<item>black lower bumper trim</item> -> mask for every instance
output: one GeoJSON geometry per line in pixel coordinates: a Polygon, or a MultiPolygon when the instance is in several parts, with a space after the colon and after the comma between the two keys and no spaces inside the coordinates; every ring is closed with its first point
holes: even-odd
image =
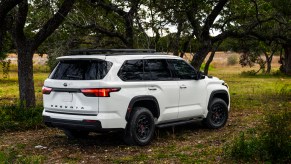
{"type": "Polygon", "coordinates": [[[88,122],[82,121],[70,120],[60,119],[52,118],[48,116],[43,116],[43,121],[45,124],[46,125],[50,127],[54,127],[62,129],[73,129],[80,130],[93,131],[97,131],[102,129],[102,126],[100,121],[96,120],[96,122],[88,122]]]}
{"type": "Polygon", "coordinates": [[[52,113],[61,114],[72,115],[76,115],[89,116],[97,116],[97,114],[86,114],[78,113],[74,113],[60,112],[53,111],[47,110],[45,110],[45,112],[52,113]]]}

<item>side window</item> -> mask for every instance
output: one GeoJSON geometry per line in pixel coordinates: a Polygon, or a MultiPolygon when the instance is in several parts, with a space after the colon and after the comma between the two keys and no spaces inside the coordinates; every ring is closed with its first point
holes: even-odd
{"type": "Polygon", "coordinates": [[[171,71],[174,73],[174,77],[176,78],[185,79],[194,79],[196,75],[196,73],[195,69],[183,60],[176,60],[172,59],[174,60],[168,60],[168,62],[170,66],[171,71]]]}
{"type": "Polygon", "coordinates": [[[124,81],[139,81],[143,80],[143,60],[127,60],[129,61],[125,61],[125,62],[121,68],[118,73],[118,76],[124,81]]]}
{"type": "Polygon", "coordinates": [[[168,65],[166,60],[164,59],[149,59],[145,61],[144,74],[145,80],[168,80],[172,79],[170,70],[168,69],[168,65]]]}

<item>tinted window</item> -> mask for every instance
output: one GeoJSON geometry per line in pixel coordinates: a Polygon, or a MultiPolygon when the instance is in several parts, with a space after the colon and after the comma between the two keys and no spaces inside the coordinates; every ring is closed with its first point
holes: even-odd
{"type": "Polygon", "coordinates": [[[62,60],[64,61],[60,61],[51,77],[50,76],[51,79],[68,80],[94,80],[103,79],[108,72],[112,65],[112,63],[110,62],[105,61],[101,60],[62,60]]]}
{"type": "Polygon", "coordinates": [[[121,68],[118,74],[118,75],[122,80],[127,81],[136,81],[143,80],[143,60],[127,60],[129,61],[125,61],[125,62],[121,68]]]}
{"type": "Polygon", "coordinates": [[[174,74],[174,77],[182,79],[194,79],[196,74],[195,69],[183,60],[168,60],[168,62],[170,66],[170,68],[174,74]]]}
{"type": "Polygon", "coordinates": [[[168,70],[168,65],[166,60],[164,59],[147,59],[145,63],[144,73],[145,77],[145,80],[167,80],[171,79],[171,73],[169,69],[168,70]]]}

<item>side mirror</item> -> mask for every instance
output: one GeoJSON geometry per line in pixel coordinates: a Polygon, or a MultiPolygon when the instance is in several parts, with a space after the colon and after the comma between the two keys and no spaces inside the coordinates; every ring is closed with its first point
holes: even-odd
{"type": "Polygon", "coordinates": [[[195,78],[193,79],[198,80],[206,78],[205,77],[204,73],[200,71],[197,71],[196,74],[195,78]]]}

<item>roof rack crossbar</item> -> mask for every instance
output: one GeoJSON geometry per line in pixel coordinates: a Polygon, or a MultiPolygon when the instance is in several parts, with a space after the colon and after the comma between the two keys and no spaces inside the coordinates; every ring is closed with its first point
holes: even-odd
{"type": "Polygon", "coordinates": [[[118,55],[118,54],[122,55],[122,53],[125,54],[129,54],[146,53],[154,53],[157,51],[153,49],[75,49],[77,50],[73,50],[69,51],[69,54],[72,55],[91,55],[102,54],[109,55],[113,54],[118,55]]]}

